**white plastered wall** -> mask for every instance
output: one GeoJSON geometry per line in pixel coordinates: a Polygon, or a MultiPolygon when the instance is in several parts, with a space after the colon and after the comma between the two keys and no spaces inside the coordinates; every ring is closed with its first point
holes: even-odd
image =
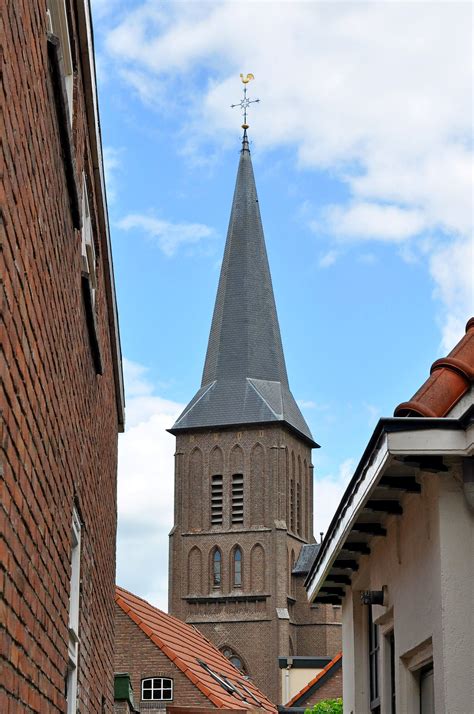
{"type": "Polygon", "coordinates": [[[367,608],[360,603],[360,590],[380,590],[385,585],[388,589],[388,607],[373,606],[373,617],[380,624],[381,640],[379,671],[383,714],[390,713],[388,651],[383,635],[394,628],[395,640],[397,711],[419,714],[418,677],[417,669],[433,657],[436,714],[471,714],[474,710],[474,657],[473,587],[474,579],[474,516],[469,510],[463,496],[460,469],[455,466],[447,473],[421,475],[422,493],[406,495],[403,500],[404,515],[390,517],[387,523],[387,536],[371,539],[371,554],[360,559],[360,569],[353,577],[352,591],[348,592],[343,605],[344,712],[362,714],[369,711],[368,700],[367,608]]]}

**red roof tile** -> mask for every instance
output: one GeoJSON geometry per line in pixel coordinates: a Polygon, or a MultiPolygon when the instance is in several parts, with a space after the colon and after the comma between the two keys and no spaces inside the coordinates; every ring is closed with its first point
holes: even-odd
{"type": "Polygon", "coordinates": [[[244,710],[256,712],[270,712],[276,714],[277,709],[257,687],[249,680],[245,679],[242,675],[221,652],[194,627],[158,609],[144,600],[117,586],[115,600],[120,607],[152,641],[195,685],[217,708],[244,710]],[[245,697],[247,701],[226,691],[211,675],[208,671],[199,664],[198,659],[202,661],[219,676],[224,676],[245,697]],[[247,688],[259,703],[259,707],[244,690],[243,686],[247,688]]]}
{"type": "Polygon", "coordinates": [[[298,693],[293,696],[285,706],[287,708],[291,707],[307,692],[331,670],[342,658],[342,652],[339,652],[326,666],[323,670],[322,670],[299,691],[298,693]]]}
{"type": "Polygon", "coordinates": [[[435,361],[431,368],[431,375],[428,379],[410,400],[397,406],[394,413],[395,417],[407,416],[444,417],[470,388],[474,381],[474,318],[470,318],[466,326],[466,333],[457,345],[446,358],[435,361]]]}

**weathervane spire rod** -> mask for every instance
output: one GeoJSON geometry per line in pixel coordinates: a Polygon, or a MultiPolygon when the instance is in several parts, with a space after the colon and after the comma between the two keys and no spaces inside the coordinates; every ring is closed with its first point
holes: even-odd
{"type": "Polygon", "coordinates": [[[252,73],[248,73],[245,77],[241,72],[240,77],[243,84],[243,97],[238,103],[231,105],[231,108],[240,107],[242,111],[243,118],[243,122],[242,127],[244,130],[244,137],[246,136],[246,132],[249,127],[247,120],[247,112],[250,104],[260,102],[260,99],[249,99],[247,96],[247,85],[250,81],[254,79],[254,75],[252,73]]]}

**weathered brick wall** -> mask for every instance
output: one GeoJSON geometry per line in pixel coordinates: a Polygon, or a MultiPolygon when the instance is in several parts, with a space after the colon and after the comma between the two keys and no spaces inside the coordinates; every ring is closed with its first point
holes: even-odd
{"type": "MultiPolygon", "coordinates": [[[[115,608],[115,657],[114,664],[116,672],[126,672],[130,674],[134,695],[135,708],[140,709],[141,687],[142,678],[157,676],[172,677],[174,685],[173,705],[182,706],[191,706],[202,707],[211,706],[211,702],[200,691],[139,628],[116,603],[115,608]]],[[[143,712],[150,712],[149,708],[142,707],[143,712]]]]}
{"type": "Polygon", "coordinates": [[[4,418],[2,437],[3,488],[0,511],[1,550],[0,599],[1,654],[4,661],[0,683],[0,712],[65,712],[65,683],[68,653],[68,621],[72,512],[75,501],[83,522],[82,535],[79,677],[79,707],[82,712],[113,712],[113,619],[115,564],[117,422],[111,350],[101,254],[103,236],[98,236],[92,162],[88,139],[74,7],[69,16],[75,66],[73,150],[79,178],[85,170],[89,186],[97,260],[97,328],[104,369],[103,376],[97,376],[92,359],[81,288],[81,233],[73,228],[48,60],[46,28],[46,0],[7,0],[2,9],[5,36],[1,98],[4,126],[2,197],[4,206],[0,273],[4,281],[1,302],[2,329],[1,402],[4,418]]]}

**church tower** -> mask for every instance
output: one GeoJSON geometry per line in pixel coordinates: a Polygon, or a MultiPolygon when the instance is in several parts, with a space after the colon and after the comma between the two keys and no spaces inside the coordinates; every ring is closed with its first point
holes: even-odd
{"type": "Polygon", "coordinates": [[[196,626],[259,686],[274,702],[282,702],[278,656],[330,654],[331,647],[316,623],[326,622],[325,606],[309,608],[302,583],[304,570],[296,566],[304,549],[306,562],[315,551],[313,532],[313,506],[311,449],[317,446],[290,390],[271,280],[247,134],[245,128],[222,267],[200,389],[169,431],[176,436],[174,525],[170,537],[169,609],[172,614],[196,626]]]}

